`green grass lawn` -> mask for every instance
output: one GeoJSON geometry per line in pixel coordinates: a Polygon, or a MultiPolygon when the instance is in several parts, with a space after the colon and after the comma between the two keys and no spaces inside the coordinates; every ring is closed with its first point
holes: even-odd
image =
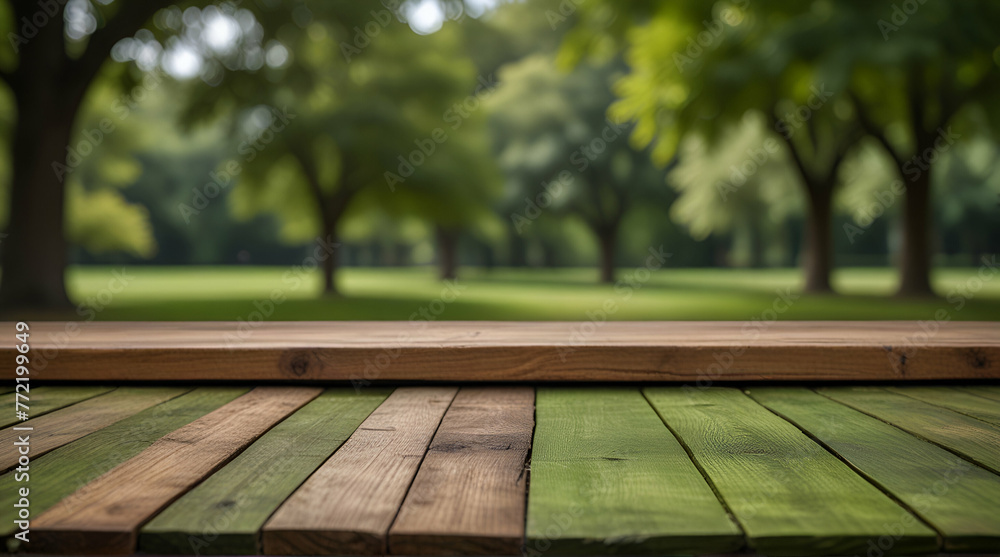
{"type": "Polygon", "coordinates": [[[607,318],[618,320],[718,320],[921,319],[1000,320],[1000,278],[976,279],[977,269],[946,269],[935,271],[934,280],[940,299],[909,300],[890,297],[896,280],[892,269],[842,269],[833,276],[839,296],[800,295],[789,304],[778,295],[789,289],[794,299],[802,277],[797,269],[665,269],[635,276],[635,269],[620,269],[618,286],[597,284],[594,269],[461,269],[457,294],[450,293],[429,268],[347,268],[337,277],[342,295],[322,298],[319,274],[280,267],[126,267],[123,288],[115,275],[120,267],[74,267],[67,276],[71,297],[81,305],[75,318],[109,320],[257,320],[263,314],[267,320],[403,320],[426,317],[442,320],[575,320],[601,319],[602,306],[613,310],[607,318]]]}

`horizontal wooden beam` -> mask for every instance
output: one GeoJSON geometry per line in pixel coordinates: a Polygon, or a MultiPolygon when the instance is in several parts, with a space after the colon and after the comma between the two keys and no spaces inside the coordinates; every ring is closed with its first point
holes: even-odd
{"type": "MultiPolygon", "coordinates": [[[[708,383],[767,380],[868,380],[1000,379],[1000,323],[990,322],[529,322],[416,322],[30,322],[32,380],[171,381],[348,381],[363,385],[375,381],[494,381],[501,382],[602,381],[635,382],[663,381],[708,383]]],[[[11,363],[17,354],[11,343],[3,343],[0,358],[11,363]]],[[[13,334],[13,323],[4,323],[4,328],[13,334]]],[[[13,376],[13,366],[5,366],[7,376],[13,376]]]]}

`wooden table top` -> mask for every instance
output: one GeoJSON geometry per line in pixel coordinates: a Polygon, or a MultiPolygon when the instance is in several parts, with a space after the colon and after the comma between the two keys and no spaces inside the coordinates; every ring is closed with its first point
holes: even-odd
{"type": "Polygon", "coordinates": [[[349,554],[552,555],[669,554],[866,555],[959,553],[1000,554],[1000,385],[763,387],[633,386],[406,386],[395,388],[218,385],[122,386],[109,384],[34,387],[28,394],[29,420],[16,420],[13,387],[0,389],[0,443],[9,448],[28,435],[27,464],[11,449],[0,454],[0,533],[11,551],[58,554],[99,554],[338,555],[349,554]],[[19,498],[29,499],[29,543],[16,540],[19,498]]]}
{"type": "MultiPolygon", "coordinates": [[[[702,384],[735,381],[899,381],[941,379],[1000,379],[1000,322],[790,322],[786,321],[712,322],[241,322],[33,322],[30,339],[37,381],[93,380],[112,381],[338,381],[367,385],[377,381],[496,382],[698,382],[702,384]]],[[[2,358],[15,359],[13,346],[0,346],[2,358]]]]}

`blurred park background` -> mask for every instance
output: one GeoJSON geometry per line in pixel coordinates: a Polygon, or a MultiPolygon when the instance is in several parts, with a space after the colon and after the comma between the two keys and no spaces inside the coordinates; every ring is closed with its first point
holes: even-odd
{"type": "Polygon", "coordinates": [[[508,0],[251,0],[216,2],[141,0],[26,0],[0,3],[4,45],[0,50],[0,204],[0,307],[8,318],[261,320],[266,319],[734,319],[844,319],[997,320],[1000,306],[1000,4],[992,0],[951,2],[834,0],[508,0]]]}

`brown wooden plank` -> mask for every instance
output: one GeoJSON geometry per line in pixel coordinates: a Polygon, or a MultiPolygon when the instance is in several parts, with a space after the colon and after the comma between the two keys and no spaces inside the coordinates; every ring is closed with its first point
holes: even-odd
{"type": "Polygon", "coordinates": [[[156,513],[225,463],[278,422],[320,394],[321,389],[313,387],[258,387],[237,399],[160,439],[141,453],[94,480],[38,517],[32,524],[31,550],[38,553],[125,554],[134,552],[138,528],[156,513]]]}
{"type": "MultiPolygon", "coordinates": [[[[760,328],[741,322],[606,322],[601,324],[560,322],[431,322],[415,328],[410,322],[271,322],[259,324],[250,335],[240,338],[236,322],[93,323],[60,349],[61,358],[50,361],[44,377],[53,380],[302,380],[621,381],[882,380],[971,379],[1000,378],[1000,322],[942,322],[936,334],[928,336],[916,321],[891,322],[776,322],[760,328]]],[[[63,329],[64,323],[37,323],[34,350],[54,348],[45,333],[63,329]]],[[[0,347],[0,358],[14,359],[13,346],[0,347]]]]}
{"type": "MultiPolygon", "coordinates": [[[[191,389],[178,388],[124,387],[108,393],[21,423],[0,431],[0,446],[11,447],[18,437],[30,436],[30,458],[36,458],[50,451],[117,422],[134,414],[183,394],[191,389]],[[14,430],[13,427],[28,428],[32,430],[14,430]]],[[[0,451],[0,472],[12,469],[18,462],[18,453],[12,450],[0,451]]]]}
{"type": "Polygon", "coordinates": [[[24,407],[17,404],[24,404],[28,406],[26,413],[32,418],[36,418],[54,411],[71,405],[112,391],[114,387],[106,386],[60,387],[41,387],[33,389],[26,393],[22,390],[28,387],[22,385],[20,390],[0,397],[0,428],[6,428],[20,423],[16,411],[24,411],[24,407]]]}
{"type": "Polygon", "coordinates": [[[285,555],[346,554],[381,554],[386,552],[387,534],[430,442],[445,412],[455,396],[457,389],[438,387],[398,388],[359,428],[338,451],[305,482],[275,513],[262,529],[263,553],[285,555]]]}
{"type": "Polygon", "coordinates": [[[533,431],[534,391],[531,387],[464,388],[459,391],[437,431],[389,534],[389,553],[404,555],[520,555],[524,537],[527,472],[525,466],[533,431]]]}

